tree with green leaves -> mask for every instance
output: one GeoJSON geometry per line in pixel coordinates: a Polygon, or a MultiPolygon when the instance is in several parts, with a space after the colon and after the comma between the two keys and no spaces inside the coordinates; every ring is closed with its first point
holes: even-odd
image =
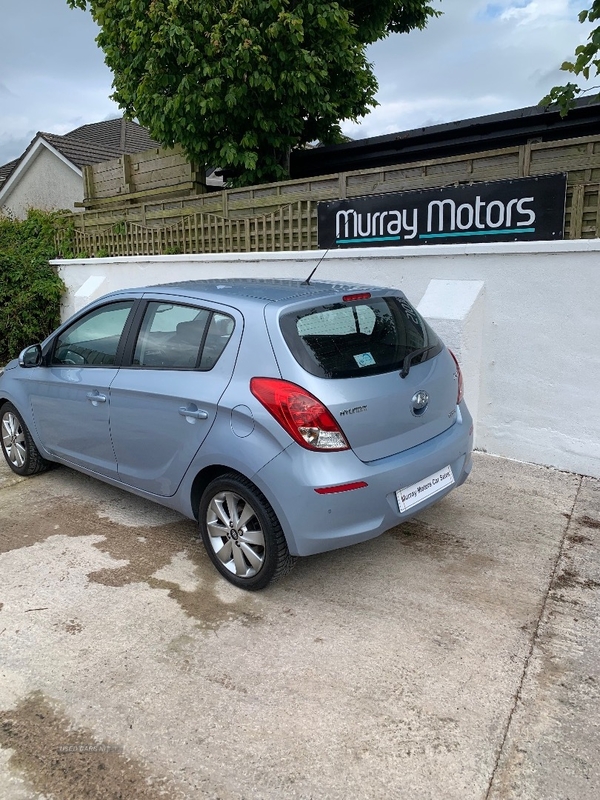
{"type": "MultiPolygon", "coordinates": [[[[561,70],[580,76],[587,80],[600,74],[600,26],[596,26],[590,33],[586,43],[578,46],[575,50],[575,59],[571,61],[565,61],[561,66],[561,70]]],[[[560,111],[561,116],[565,116],[573,105],[576,98],[583,90],[575,83],[569,82],[562,86],[556,86],[542,99],[541,104],[546,105],[557,104],[560,111]]],[[[600,0],[594,0],[590,8],[580,12],[578,18],[580,23],[600,21],[600,0]]]]}
{"type": "Polygon", "coordinates": [[[437,13],[426,0],[260,0],[66,0],[70,7],[89,8],[100,29],[97,41],[114,76],[114,99],[129,117],[138,119],[165,147],[178,143],[192,162],[229,169],[240,186],[288,177],[290,149],[315,141],[334,143],[343,140],[339,122],[363,118],[376,103],[377,82],[366,56],[366,45],[393,33],[424,27],[437,13]]]}

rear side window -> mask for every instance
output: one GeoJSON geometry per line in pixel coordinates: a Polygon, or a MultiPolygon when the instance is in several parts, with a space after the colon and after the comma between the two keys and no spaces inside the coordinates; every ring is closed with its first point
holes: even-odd
{"type": "Polygon", "coordinates": [[[228,342],[234,327],[234,320],[226,315],[196,307],[169,303],[149,302],[144,317],[137,339],[133,359],[134,366],[158,369],[191,369],[210,370],[216,363],[228,342]]]}
{"type": "Polygon", "coordinates": [[[281,318],[281,329],[289,349],[303,368],[313,375],[329,378],[345,378],[400,370],[407,355],[422,348],[433,346],[431,350],[414,359],[413,364],[418,364],[438,354],[442,348],[440,340],[419,314],[405,299],[397,297],[371,298],[348,303],[339,302],[287,314],[281,318]]]}

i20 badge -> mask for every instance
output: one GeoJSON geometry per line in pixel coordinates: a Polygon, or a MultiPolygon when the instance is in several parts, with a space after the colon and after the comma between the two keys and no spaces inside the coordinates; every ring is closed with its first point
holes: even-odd
{"type": "Polygon", "coordinates": [[[411,400],[411,411],[415,416],[419,416],[423,414],[426,410],[428,406],[429,402],[429,396],[427,392],[423,390],[420,390],[414,394],[411,400]]]}

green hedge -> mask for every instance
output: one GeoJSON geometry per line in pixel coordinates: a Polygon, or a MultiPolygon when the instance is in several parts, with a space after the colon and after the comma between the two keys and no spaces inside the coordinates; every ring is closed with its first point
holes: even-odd
{"type": "MultiPolygon", "coordinates": [[[[72,222],[63,214],[31,210],[23,221],[0,215],[0,366],[15,357],[26,346],[43,340],[60,322],[60,302],[65,286],[55,270],[48,263],[49,259],[57,257],[56,234],[59,230],[66,230],[68,235],[72,222]]],[[[63,255],[70,256],[65,252],[63,236],[63,255]]]]}

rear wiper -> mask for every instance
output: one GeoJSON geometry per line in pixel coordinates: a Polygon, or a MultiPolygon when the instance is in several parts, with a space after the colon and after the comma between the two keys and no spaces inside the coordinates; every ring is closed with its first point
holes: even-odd
{"type": "Polygon", "coordinates": [[[410,353],[405,357],[403,361],[403,365],[402,369],[400,373],[400,377],[404,379],[408,376],[413,359],[420,355],[422,355],[435,348],[439,345],[434,344],[429,346],[418,349],[410,353]]]}

